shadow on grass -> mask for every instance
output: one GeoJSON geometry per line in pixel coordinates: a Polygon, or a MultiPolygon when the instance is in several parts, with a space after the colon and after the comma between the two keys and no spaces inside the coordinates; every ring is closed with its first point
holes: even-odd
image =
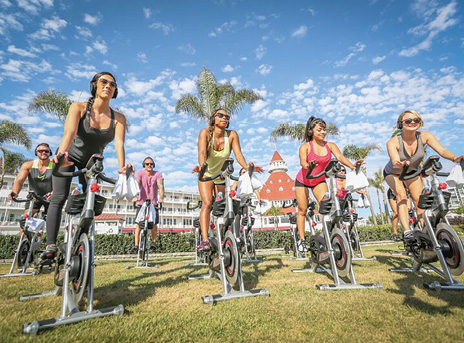
{"type": "MultiPolygon", "coordinates": [[[[135,305],[154,295],[157,288],[166,287],[170,287],[186,281],[188,272],[182,274],[174,277],[162,278],[162,276],[168,274],[176,272],[180,270],[193,269],[193,267],[183,265],[177,268],[160,271],[155,269],[135,274],[101,287],[98,287],[95,291],[95,299],[99,301],[98,307],[104,307],[113,305],[117,303],[122,303],[125,307],[135,305]]],[[[158,262],[154,260],[153,264],[160,265],[168,264],[168,261],[158,262]]],[[[141,271],[144,269],[135,269],[135,271],[141,271]]]]}
{"type": "MultiPolygon", "coordinates": [[[[412,273],[402,273],[390,272],[401,277],[393,279],[398,288],[385,289],[385,291],[400,295],[404,295],[403,304],[428,314],[452,314],[452,307],[464,308],[464,299],[461,291],[457,297],[458,291],[438,291],[424,287],[424,284],[428,284],[435,281],[444,282],[445,280],[435,273],[422,273],[418,272],[412,273]],[[447,303],[442,306],[438,306],[429,302],[427,298],[419,298],[416,294],[418,287],[426,291],[428,296],[447,303]]],[[[409,258],[398,256],[393,256],[377,255],[377,260],[381,263],[391,268],[408,268],[412,266],[409,258]]]]}

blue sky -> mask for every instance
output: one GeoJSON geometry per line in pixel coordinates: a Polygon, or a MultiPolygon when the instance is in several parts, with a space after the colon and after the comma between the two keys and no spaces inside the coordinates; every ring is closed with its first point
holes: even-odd
{"type": "MultiPolygon", "coordinates": [[[[342,134],[332,138],[341,149],[349,143],[360,145],[375,143],[385,147],[398,115],[406,109],[415,109],[424,116],[426,130],[432,131],[444,145],[457,154],[464,154],[464,69],[463,3],[454,0],[328,1],[116,1],[0,0],[0,120],[9,119],[24,125],[35,143],[46,140],[56,149],[62,134],[64,123],[43,113],[31,114],[27,112],[28,101],[38,92],[51,88],[69,94],[73,100],[85,101],[89,95],[89,80],[98,71],[107,70],[115,74],[119,85],[119,97],[111,103],[127,116],[131,125],[126,142],[127,160],[138,166],[146,154],[154,157],[158,167],[165,175],[167,188],[196,191],[196,179],[190,172],[197,160],[197,134],[205,124],[191,119],[185,114],[175,114],[176,99],[188,93],[196,94],[195,80],[202,67],[210,68],[219,82],[229,81],[237,88],[256,89],[264,99],[243,109],[231,120],[231,128],[239,131],[244,157],[267,168],[275,147],[289,164],[289,175],[295,176],[299,167],[298,143],[287,139],[279,139],[276,145],[269,139],[270,132],[280,122],[305,122],[312,113],[337,124],[342,134]]],[[[367,169],[370,174],[382,167],[388,160],[386,149],[367,158],[367,169]]],[[[114,149],[111,144],[106,150],[107,168],[113,172],[116,165],[114,149]]],[[[9,147],[33,158],[33,153],[14,146],[9,147]]]]}

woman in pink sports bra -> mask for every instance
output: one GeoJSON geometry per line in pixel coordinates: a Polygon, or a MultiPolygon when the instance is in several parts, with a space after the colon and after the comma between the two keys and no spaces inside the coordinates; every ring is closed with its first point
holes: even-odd
{"type": "MultiPolygon", "coordinates": [[[[300,239],[297,244],[298,249],[301,253],[307,251],[305,239],[305,218],[308,206],[309,188],[311,189],[314,196],[319,203],[327,192],[328,188],[324,176],[314,179],[308,180],[305,176],[311,162],[315,162],[316,166],[310,174],[315,175],[323,171],[331,160],[333,154],[336,159],[349,168],[354,170],[355,166],[342,154],[335,143],[324,141],[326,134],[326,124],[323,119],[312,116],[308,119],[305,131],[305,141],[307,142],[300,146],[299,151],[300,162],[301,168],[296,177],[295,184],[295,191],[298,207],[297,225],[300,239]]],[[[361,163],[364,161],[360,160],[355,163],[361,163]]]]}

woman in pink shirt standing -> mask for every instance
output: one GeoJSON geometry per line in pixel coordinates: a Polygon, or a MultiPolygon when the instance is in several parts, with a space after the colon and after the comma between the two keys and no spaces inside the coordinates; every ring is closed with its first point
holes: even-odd
{"type": "MultiPolygon", "coordinates": [[[[312,116],[308,119],[305,131],[305,143],[299,147],[299,155],[301,168],[296,177],[295,184],[295,190],[298,207],[297,225],[300,239],[297,244],[298,249],[301,253],[307,251],[305,239],[305,219],[308,205],[309,189],[311,189],[314,196],[319,204],[328,190],[327,184],[324,176],[314,179],[308,179],[305,177],[311,161],[316,164],[310,175],[315,175],[325,170],[332,158],[332,153],[337,160],[354,171],[355,166],[342,154],[336,144],[332,142],[327,142],[324,140],[326,136],[326,124],[323,119],[312,116]]],[[[362,163],[361,159],[355,163],[362,163]]]]}
{"type": "MultiPolygon", "coordinates": [[[[137,182],[139,183],[140,191],[139,197],[137,201],[137,209],[135,217],[137,218],[138,213],[145,200],[150,199],[156,210],[156,219],[151,230],[152,243],[150,247],[151,250],[156,250],[157,230],[157,225],[159,222],[159,209],[157,205],[162,203],[164,199],[164,179],[160,171],[154,171],[155,165],[154,160],[150,157],[146,157],[143,162],[144,170],[137,171],[136,178],[137,182]],[[157,197],[159,192],[159,198],[157,197]]],[[[139,248],[138,246],[140,233],[140,228],[137,222],[135,232],[135,243],[132,251],[137,252],[139,248]]]]}

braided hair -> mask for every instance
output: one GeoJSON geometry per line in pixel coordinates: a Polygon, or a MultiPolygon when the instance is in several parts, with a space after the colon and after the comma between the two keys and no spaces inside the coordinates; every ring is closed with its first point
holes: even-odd
{"type": "Polygon", "coordinates": [[[321,118],[316,118],[315,116],[311,116],[308,120],[306,126],[304,138],[307,143],[313,139],[313,131],[314,127],[318,124],[324,127],[325,129],[326,125],[326,122],[321,118]]]}
{"type": "Polygon", "coordinates": [[[226,111],[225,109],[221,108],[217,108],[212,111],[210,116],[208,120],[208,125],[209,125],[208,129],[210,134],[208,142],[206,154],[206,158],[208,158],[210,154],[212,146],[212,140],[214,129],[214,125],[212,124],[214,116],[215,117],[217,113],[217,112],[221,110],[226,111]]]}

